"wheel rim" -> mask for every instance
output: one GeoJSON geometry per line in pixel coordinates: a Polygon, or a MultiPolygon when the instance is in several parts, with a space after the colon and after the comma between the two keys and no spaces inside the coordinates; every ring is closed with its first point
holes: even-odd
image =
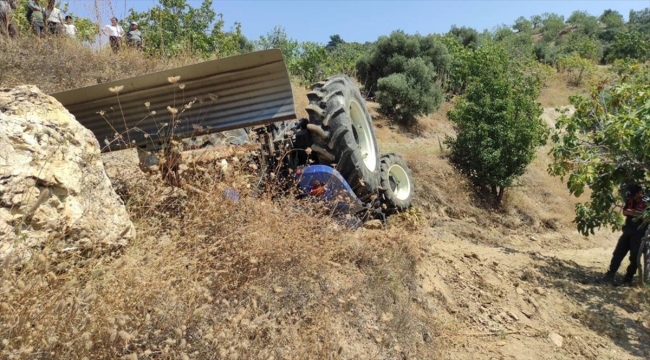
{"type": "Polygon", "coordinates": [[[371,171],[375,170],[377,165],[376,150],[375,142],[372,134],[370,121],[366,117],[359,103],[353,100],[350,103],[350,115],[354,133],[356,134],[355,139],[360,148],[363,162],[367,169],[371,171]]]}
{"type": "Polygon", "coordinates": [[[411,193],[411,183],[407,173],[405,169],[398,165],[392,165],[388,171],[389,182],[391,190],[396,198],[400,200],[407,200],[411,193]]]}

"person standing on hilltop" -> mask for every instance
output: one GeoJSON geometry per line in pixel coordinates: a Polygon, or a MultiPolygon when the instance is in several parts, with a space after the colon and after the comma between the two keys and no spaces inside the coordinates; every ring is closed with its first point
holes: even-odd
{"type": "Polygon", "coordinates": [[[13,38],[16,34],[16,30],[12,20],[13,16],[13,10],[15,10],[17,6],[15,0],[0,0],[0,35],[4,35],[6,34],[13,38]]]}
{"type": "Polygon", "coordinates": [[[45,34],[45,21],[44,10],[39,4],[38,0],[30,0],[30,3],[33,3],[34,7],[28,6],[32,11],[30,16],[32,29],[35,35],[42,38],[45,34]]]}
{"type": "Polygon", "coordinates": [[[609,270],[600,282],[614,284],[615,275],[628,252],[630,253],[630,263],[628,267],[622,284],[626,286],[631,285],[638,266],[637,262],[638,252],[648,224],[644,224],[644,220],[638,218],[643,212],[646,206],[643,200],[643,188],[637,184],[633,184],[628,187],[630,196],[623,210],[623,215],[627,217],[623,229],[623,233],[620,237],[614,250],[609,270]]]}
{"type": "Polygon", "coordinates": [[[138,23],[134,21],[130,23],[130,27],[126,34],[127,42],[129,46],[135,48],[139,50],[143,50],[143,43],[142,34],[138,27],[138,23]]]}
{"type": "Polygon", "coordinates": [[[71,38],[76,38],[76,35],[77,31],[76,27],[73,23],[72,16],[68,15],[65,18],[64,29],[65,35],[71,38]]]}
{"type": "Polygon", "coordinates": [[[50,34],[57,35],[61,33],[61,29],[63,24],[62,14],[60,9],[56,6],[54,0],[48,0],[48,5],[46,9],[47,22],[47,26],[50,34]]]}
{"type": "Polygon", "coordinates": [[[118,19],[114,17],[111,20],[111,24],[107,25],[102,29],[102,33],[109,37],[110,45],[114,53],[118,52],[120,48],[121,40],[125,33],[122,27],[118,23],[118,19]]]}

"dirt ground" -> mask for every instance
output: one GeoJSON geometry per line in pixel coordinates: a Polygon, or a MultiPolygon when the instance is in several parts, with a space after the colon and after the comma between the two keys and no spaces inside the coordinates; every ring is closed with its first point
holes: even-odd
{"type": "MultiPolygon", "coordinates": [[[[415,235],[422,238],[422,258],[417,267],[420,290],[425,294],[425,306],[443,329],[437,336],[444,341],[443,359],[650,359],[650,323],[647,291],[637,288],[619,288],[596,284],[607,268],[618,234],[605,229],[588,238],[581,236],[572,224],[574,203],[580,199],[570,198],[564,184],[547,173],[549,144],[541,149],[537,158],[519,184],[507,194],[505,209],[495,214],[480,208],[463,187],[463,183],[444,159],[445,148],[439,139],[452,132],[453,128],[444,115],[450,104],[422,121],[423,133],[416,137],[403,132],[375,112],[376,104],[370,104],[377,123],[382,151],[397,151],[414,167],[419,201],[428,223],[415,235]]],[[[545,109],[543,117],[551,127],[560,114],[554,108],[568,103],[554,98],[545,109]]],[[[627,259],[619,271],[620,275],[627,265],[627,259]]]]}

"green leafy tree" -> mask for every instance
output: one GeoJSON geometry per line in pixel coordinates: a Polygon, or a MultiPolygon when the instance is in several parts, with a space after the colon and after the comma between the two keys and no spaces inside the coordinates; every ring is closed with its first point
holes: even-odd
{"type": "Polygon", "coordinates": [[[326,46],[325,46],[328,51],[332,51],[336,49],[338,46],[347,43],[337,34],[330,36],[330,40],[326,46]]]}
{"type": "MultiPolygon", "coordinates": [[[[436,110],[439,105],[437,101],[432,102],[424,101],[417,103],[411,103],[410,99],[424,99],[431,94],[437,94],[449,73],[452,59],[446,47],[439,37],[433,36],[408,35],[402,31],[395,31],[389,35],[380,37],[368,52],[358,60],[356,65],[357,75],[367,91],[374,92],[379,89],[379,80],[395,74],[402,74],[402,76],[394,76],[392,80],[384,81],[382,89],[385,104],[401,101],[410,104],[398,111],[392,110],[387,106],[382,106],[381,110],[390,115],[398,115],[398,120],[407,123],[413,122],[414,116],[436,110]],[[401,90],[404,84],[415,84],[412,90],[423,94],[405,96],[401,90]],[[399,92],[391,96],[387,93],[391,91],[399,92]],[[425,76],[421,79],[413,79],[414,76],[425,76]],[[422,70],[421,65],[427,67],[426,71],[422,70]],[[421,110],[416,109],[419,103],[421,110]]],[[[450,40],[459,47],[464,47],[454,39],[450,40]]]]}
{"type": "Polygon", "coordinates": [[[606,28],[615,28],[624,27],[625,23],[623,16],[617,10],[608,9],[603,12],[599,18],[600,22],[604,24],[606,28]]]}
{"type": "Polygon", "coordinates": [[[198,8],[193,7],[184,0],[159,0],[159,4],[146,11],[138,12],[131,8],[123,26],[132,21],[137,21],[143,34],[145,50],[150,53],[165,56],[173,56],[183,52],[196,53],[206,58],[215,54],[222,57],[236,54],[240,48],[241,28],[240,24],[236,23],[234,32],[226,32],[222,29],[225,23],[221,14],[216,14],[212,9],[212,0],[204,0],[198,8]]]}
{"type": "Polygon", "coordinates": [[[566,22],[571,25],[575,27],[578,33],[591,37],[596,36],[600,28],[599,20],[596,16],[591,15],[584,11],[574,11],[567,20],[566,22]]]}
{"type": "Polygon", "coordinates": [[[330,55],[324,46],[313,42],[303,42],[300,45],[297,57],[292,70],[292,74],[299,77],[305,84],[310,84],[325,78],[328,74],[328,59],[330,55]]]}
{"type": "MultiPolygon", "coordinates": [[[[585,235],[594,234],[594,230],[601,227],[611,227],[619,230],[623,221],[619,210],[623,202],[619,189],[622,184],[635,182],[648,185],[648,172],[650,168],[650,72],[649,66],[634,65],[626,67],[621,76],[610,84],[603,84],[593,89],[589,96],[575,95],[569,99],[575,107],[575,112],[571,115],[564,114],[558,121],[552,139],[554,146],[552,150],[553,162],[549,167],[549,172],[564,179],[568,177],[567,186],[571,194],[580,197],[588,187],[591,191],[588,201],[577,204],[575,208],[576,214],[575,222],[579,231],[585,235]]],[[[646,212],[643,216],[648,219],[650,214],[646,212]]]]}
{"type": "Polygon", "coordinates": [[[380,105],[380,111],[385,114],[396,117],[400,123],[408,126],[415,124],[416,116],[431,113],[439,107],[443,98],[441,88],[434,83],[435,72],[432,67],[421,58],[413,58],[407,60],[404,66],[403,72],[398,73],[394,73],[386,77],[381,78],[378,82],[377,101],[380,105]]]}
{"type": "Polygon", "coordinates": [[[580,33],[573,33],[569,35],[565,50],[566,53],[577,53],[583,58],[595,62],[599,61],[603,55],[603,47],[599,40],[580,33]]]}
{"type": "Polygon", "coordinates": [[[284,27],[280,26],[276,26],[264,36],[260,36],[257,42],[257,48],[261,50],[276,48],[274,49],[280,49],[285,59],[289,71],[293,73],[297,71],[295,67],[299,52],[299,42],[289,37],[284,27]]]}
{"type": "Polygon", "coordinates": [[[630,59],[640,61],[647,61],[650,57],[650,46],[649,42],[645,40],[643,36],[640,32],[633,30],[617,33],[614,43],[609,48],[607,57],[607,61],[611,62],[617,59],[630,59]]]}
{"type": "Polygon", "coordinates": [[[541,15],[534,15],[530,18],[533,29],[539,29],[543,24],[543,20],[541,15]]]}
{"type": "Polygon", "coordinates": [[[520,17],[516,19],[514,25],[511,27],[519,33],[530,32],[531,32],[533,28],[533,25],[531,21],[522,16],[520,16],[520,17]]]}
{"type": "Polygon", "coordinates": [[[469,60],[470,83],[464,97],[458,100],[453,109],[448,112],[448,116],[456,125],[458,135],[454,138],[448,137],[445,142],[450,146],[452,162],[480,189],[488,190],[497,204],[501,202],[506,189],[514,183],[515,179],[524,173],[528,164],[534,159],[537,147],[543,145],[549,131],[540,116],[542,112],[541,106],[535,102],[539,92],[539,78],[533,73],[524,71],[525,64],[516,64],[501,45],[482,47],[473,52],[469,60]]]}
{"type": "Polygon", "coordinates": [[[455,37],[459,43],[466,47],[473,49],[477,49],[480,44],[479,38],[480,38],[478,31],[472,28],[466,27],[458,27],[454,25],[450,28],[449,34],[455,37]]]}
{"type": "Polygon", "coordinates": [[[650,40],[650,8],[646,8],[638,11],[630,10],[628,26],[630,30],[640,33],[645,40],[650,40]]]}
{"type": "Polygon", "coordinates": [[[598,38],[605,43],[606,48],[614,40],[616,35],[621,31],[625,30],[625,22],[622,15],[618,12],[614,10],[609,9],[604,11],[602,15],[599,18],[600,22],[605,26],[598,34],[598,38]]]}
{"type": "Polygon", "coordinates": [[[542,15],[542,22],[543,30],[542,28],[543,37],[545,41],[552,41],[556,40],[560,33],[565,27],[564,17],[560,15],[553,13],[546,13],[542,15]]]}

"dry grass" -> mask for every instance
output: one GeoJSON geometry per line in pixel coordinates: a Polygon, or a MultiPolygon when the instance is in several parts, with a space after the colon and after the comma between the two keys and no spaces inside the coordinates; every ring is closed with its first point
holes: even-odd
{"type": "Polygon", "coordinates": [[[197,58],[190,55],[181,56],[163,61],[150,58],[135,50],[124,47],[118,54],[114,54],[108,47],[99,52],[82,45],[77,41],[66,38],[49,38],[41,40],[27,36],[11,41],[0,41],[0,86],[9,87],[25,84],[36,85],[47,94],[95,84],[154,72],[198,62],[197,58]]]}
{"type": "Polygon", "coordinates": [[[419,242],[397,227],[387,231],[348,230],[316,208],[287,199],[272,201],[269,196],[253,197],[247,187],[242,172],[228,176],[213,170],[197,175],[187,182],[200,192],[171,188],[136,171],[125,172],[123,162],[116,185],[136,223],[139,237],[121,253],[107,259],[52,252],[49,247],[33,251],[33,260],[18,269],[5,264],[1,270],[0,352],[4,358],[115,358],[136,355],[140,358],[269,358],[317,358],[366,356],[370,353],[396,358],[402,353],[423,356],[435,353],[433,347],[420,344],[423,329],[429,329],[429,320],[421,315],[416,304],[410,300],[417,292],[413,277],[419,242]],[[223,197],[224,184],[232,184],[243,195],[237,203],[223,197]]]}

